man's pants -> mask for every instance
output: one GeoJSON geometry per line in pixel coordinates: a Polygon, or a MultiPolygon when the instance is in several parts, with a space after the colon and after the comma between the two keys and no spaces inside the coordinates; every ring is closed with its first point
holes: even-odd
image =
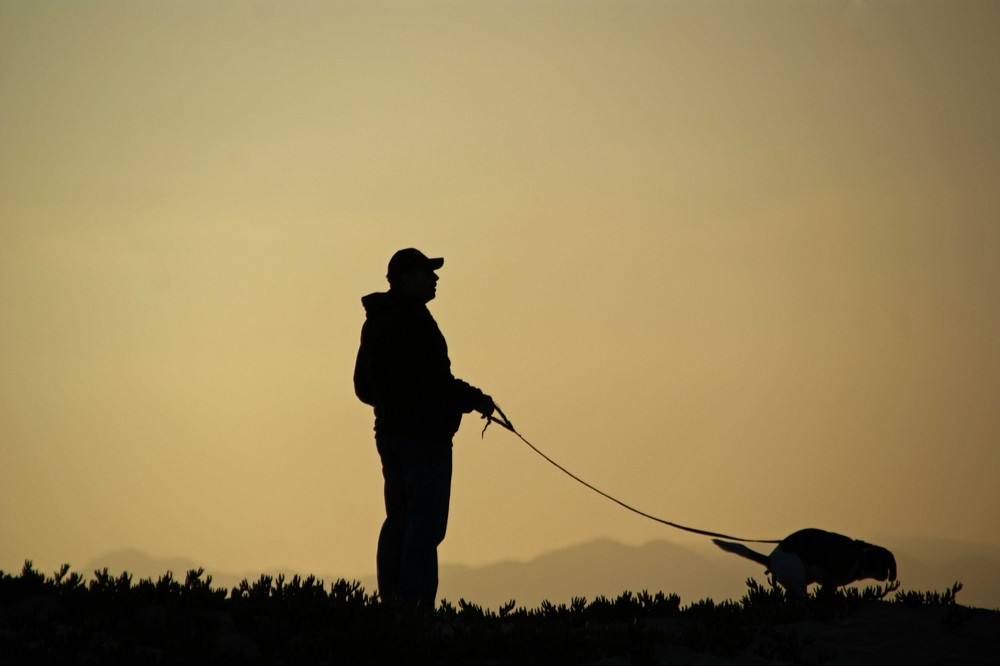
{"type": "Polygon", "coordinates": [[[391,437],[379,437],[376,441],[382,464],[386,515],[379,537],[377,555],[378,592],[383,599],[400,599],[434,609],[438,584],[437,547],[444,539],[448,517],[452,468],[452,446],[450,441],[425,441],[391,437]]]}

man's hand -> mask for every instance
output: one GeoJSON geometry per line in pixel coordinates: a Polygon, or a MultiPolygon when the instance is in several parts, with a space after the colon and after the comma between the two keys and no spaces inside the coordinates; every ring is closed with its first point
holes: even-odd
{"type": "Polygon", "coordinates": [[[475,408],[484,418],[491,416],[493,414],[495,407],[493,400],[489,395],[483,394],[483,395],[479,403],[475,408]]]}

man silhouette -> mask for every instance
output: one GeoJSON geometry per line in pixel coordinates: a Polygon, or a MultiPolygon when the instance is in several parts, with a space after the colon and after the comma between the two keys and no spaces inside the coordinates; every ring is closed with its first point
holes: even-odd
{"type": "Polygon", "coordinates": [[[438,582],[437,548],[445,536],[449,507],[452,466],[452,438],[457,431],[463,414],[475,410],[485,415],[493,414],[494,406],[490,396],[452,375],[446,342],[425,304],[435,297],[441,258],[431,259],[414,248],[397,251],[388,263],[389,291],[369,294],[361,299],[366,312],[354,374],[355,393],[361,401],[374,407],[376,443],[383,470],[386,517],[380,532],[377,551],[378,592],[383,599],[408,602],[434,609],[438,582]]]}

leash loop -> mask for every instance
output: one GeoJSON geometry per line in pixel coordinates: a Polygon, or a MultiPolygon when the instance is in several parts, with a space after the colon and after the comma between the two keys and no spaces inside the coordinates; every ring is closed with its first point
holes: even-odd
{"type": "Polygon", "coordinates": [[[518,436],[520,437],[513,425],[496,403],[494,403],[494,413],[499,415],[500,419],[493,415],[483,415],[482,418],[486,421],[480,437],[484,437],[487,429],[491,423],[496,423],[518,436]]]}
{"type": "Polygon", "coordinates": [[[512,433],[537,454],[568,476],[596,493],[612,501],[630,511],[648,519],[680,530],[705,536],[721,538],[733,541],[749,543],[761,543],[778,544],[781,540],[771,539],[755,539],[743,538],[681,525],[655,516],[642,511],[597,488],[574,474],[541,451],[517,431],[511,422],[496,403],[494,403],[494,411],[499,417],[492,415],[483,415],[482,418],[486,420],[481,436],[484,437],[486,430],[490,424],[495,422],[512,433]]]}

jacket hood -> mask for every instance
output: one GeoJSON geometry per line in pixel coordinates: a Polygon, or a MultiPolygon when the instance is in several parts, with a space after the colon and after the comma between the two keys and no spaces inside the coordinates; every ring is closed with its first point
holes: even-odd
{"type": "Polygon", "coordinates": [[[361,301],[368,319],[376,318],[391,313],[404,311],[426,309],[424,305],[413,299],[390,290],[386,292],[375,292],[362,297],[361,301]]]}
{"type": "Polygon", "coordinates": [[[361,301],[368,317],[371,317],[385,311],[387,307],[391,307],[390,302],[395,299],[387,292],[375,292],[362,297],[361,301]]]}

